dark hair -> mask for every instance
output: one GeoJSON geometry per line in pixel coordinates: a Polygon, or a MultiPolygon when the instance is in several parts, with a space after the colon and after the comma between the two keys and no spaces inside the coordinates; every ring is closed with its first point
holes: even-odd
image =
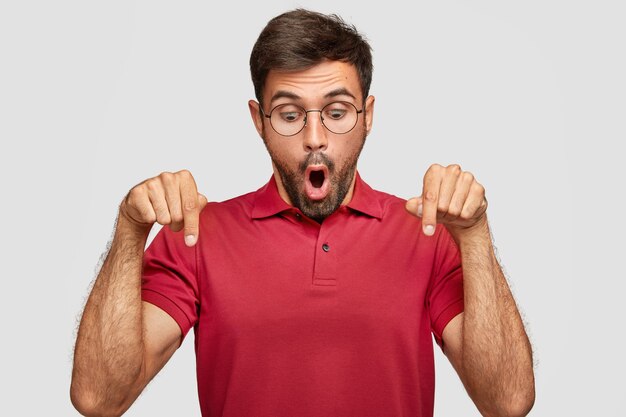
{"type": "Polygon", "coordinates": [[[250,70],[257,100],[262,103],[264,84],[270,70],[293,71],[306,69],[315,66],[325,59],[343,61],[355,65],[359,78],[364,101],[368,95],[373,71],[371,48],[366,40],[353,25],[349,25],[340,17],[334,14],[327,15],[303,9],[296,9],[280,15],[270,20],[259,36],[253,48],[250,58],[250,70]]]}

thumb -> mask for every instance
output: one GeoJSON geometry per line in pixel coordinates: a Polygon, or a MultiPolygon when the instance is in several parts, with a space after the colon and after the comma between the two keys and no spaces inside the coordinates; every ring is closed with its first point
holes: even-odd
{"type": "Polygon", "coordinates": [[[405,207],[408,212],[413,215],[417,217],[421,218],[422,212],[422,198],[421,196],[419,197],[414,197],[409,199],[406,203],[405,207]]]}
{"type": "Polygon", "coordinates": [[[199,211],[203,211],[201,210],[206,206],[208,202],[207,197],[200,193],[198,193],[198,199],[199,207],[199,211]]]}

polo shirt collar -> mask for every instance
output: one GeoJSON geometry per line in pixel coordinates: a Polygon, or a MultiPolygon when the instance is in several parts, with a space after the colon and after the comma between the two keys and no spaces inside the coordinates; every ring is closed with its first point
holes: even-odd
{"type": "MultiPolygon", "coordinates": [[[[280,197],[274,175],[272,175],[268,183],[256,192],[251,215],[252,219],[259,219],[269,217],[293,208],[280,197]]],[[[353,197],[347,207],[354,210],[378,219],[382,219],[382,208],[375,191],[361,179],[360,175],[357,170],[353,197]]]]}
{"type": "Polygon", "coordinates": [[[251,215],[252,219],[259,219],[272,216],[286,210],[292,208],[280,197],[276,181],[274,175],[272,175],[268,183],[256,192],[251,215]]]}
{"type": "Polygon", "coordinates": [[[377,193],[367,184],[361,179],[360,175],[357,170],[352,200],[347,205],[349,208],[362,213],[381,220],[383,211],[377,193]]]}

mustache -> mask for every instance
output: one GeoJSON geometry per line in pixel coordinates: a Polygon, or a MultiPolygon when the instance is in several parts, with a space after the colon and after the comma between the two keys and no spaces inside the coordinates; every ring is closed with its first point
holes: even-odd
{"type": "Polygon", "coordinates": [[[322,164],[326,166],[330,173],[334,172],[335,164],[325,153],[319,152],[314,153],[310,153],[306,159],[299,164],[300,173],[304,173],[309,165],[318,165],[322,164]]]}

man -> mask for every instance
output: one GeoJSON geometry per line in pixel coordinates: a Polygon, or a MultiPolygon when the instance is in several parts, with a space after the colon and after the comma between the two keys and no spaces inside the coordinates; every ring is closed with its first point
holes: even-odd
{"type": "Polygon", "coordinates": [[[487,206],[482,185],[457,165],[430,167],[423,179],[422,196],[406,201],[371,189],[356,172],[357,160],[372,125],[375,98],[369,94],[372,66],[370,47],[355,29],[338,18],[298,9],[272,19],[258,38],[249,60],[257,101],[248,102],[252,119],[271,157],[274,175],[262,189],[225,202],[207,204],[189,172],[163,173],[134,187],[121,203],[113,243],[84,310],[76,345],[71,395],[75,407],[85,415],[121,415],[168,360],[191,328],[195,330],[198,386],[202,415],[206,416],[432,416],[434,392],[433,344],[431,334],[450,360],[483,416],[526,416],[534,401],[534,381],[530,346],[517,308],[493,252],[486,215],[487,206]],[[145,253],[144,246],[153,223],[166,224],[145,253]]]}

